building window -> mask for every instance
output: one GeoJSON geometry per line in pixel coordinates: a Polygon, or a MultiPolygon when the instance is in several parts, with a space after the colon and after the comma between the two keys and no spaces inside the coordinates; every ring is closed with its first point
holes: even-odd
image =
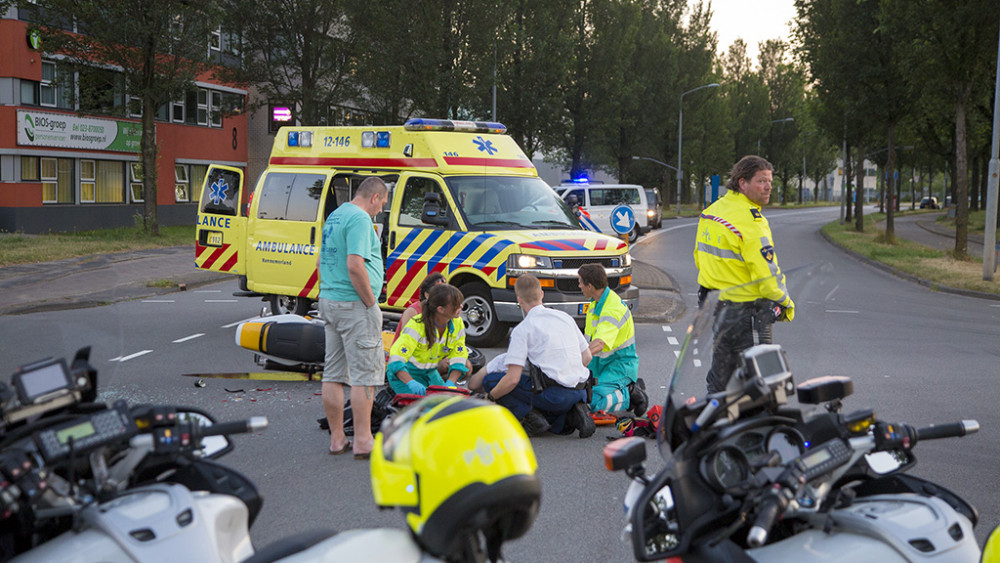
{"type": "Polygon", "coordinates": [[[36,181],[40,180],[39,171],[39,166],[38,157],[30,156],[21,156],[21,181],[36,181]]]}
{"type": "Polygon", "coordinates": [[[23,105],[40,105],[39,92],[40,82],[21,79],[20,82],[21,97],[20,102],[23,105]]]}
{"type": "Polygon", "coordinates": [[[218,91],[211,91],[210,93],[211,121],[211,125],[214,127],[222,127],[222,112],[223,108],[222,103],[222,93],[218,91]]]}
{"type": "Polygon", "coordinates": [[[42,106],[49,107],[56,107],[64,109],[74,109],[73,94],[75,89],[73,72],[60,71],[54,61],[42,61],[42,79],[39,85],[38,103],[42,106]]]}
{"type": "Polygon", "coordinates": [[[184,123],[186,115],[185,114],[185,106],[184,101],[178,101],[174,102],[171,102],[171,118],[173,122],[178,123],[184,123]]]}
{"type": "Polygon", "coordinates": [[[72,159],[40,158],[40,177],[43,189],[43,203],[73,203],[72,159]]]}
{"type": "Polygon", "coordinates": [[[191,186],[191,192],[189,195],[189,201],[200,201],[201,199],[202,189],[207,172],[208,166],[206,165],[190,165],[189,186],[191,186]]]}
{"type": "Polygon", "coordinates": [[[143,170],[141,162],[131,162],[129,164],[131,181],[130,185],[131,201],[134,203],[144,202],[143,170]]]}
{"type": "Polygon", "coordinates": [[[103,114],[121,114],[124,102],[123,79],[121,73],[103,69],[83,67],[79,72],[78,84],[79,88],[79,111],[103,114]]]}
{"type": "Polygon", "coordinates": [[[188,169],[187,165],[179,164],[175,164],[175,202],[188,202],[190,198],[188,169]]]}
{"type": "Polygon", "coordinates": [[[96,166],[96,203],[124,203],[124,171],[123,163],[119,161],[97,161],[96,166]]]}
{"type": "Polygon", "coordinates": [[[40,83],[40,105],[48,107],[56,107],[56,92],[57,88],[54,84],[56,76],[56,66],[54,62],[42,61],[42,80],[40,83]]]}
{"type": "Polygon", "coordinates": [[[94,203],[96,190],[96,162],[93,160],[80,160],[80,199],[81,203],[94,203]]]}

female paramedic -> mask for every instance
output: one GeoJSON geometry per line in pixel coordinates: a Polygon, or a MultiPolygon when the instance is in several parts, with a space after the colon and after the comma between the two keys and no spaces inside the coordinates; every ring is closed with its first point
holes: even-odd
{"type": "Polygon", "coordinates": [[[447,385],[455,388],[457,379],[468,372],[467,362],[468,354],[465,343],[464,322],[459,318],[463,296],[458,289],[448,284],[439,284],[430,288],[425,299],[421,304],[421,314],[410,319],[390,349],[387,370],[388,383],[396,393],[426,394],[426,387],[432,385],[447,385]],[[438,363],[445,358],[449,366],[448,379],[444,380],[437,370],[438,363]]]}

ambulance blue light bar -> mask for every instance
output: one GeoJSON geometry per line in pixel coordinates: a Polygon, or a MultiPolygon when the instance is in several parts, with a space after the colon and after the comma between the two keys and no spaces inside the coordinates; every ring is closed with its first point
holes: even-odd
{"type": "Polygon", "coordinates": [[[495,122],[464,121],[417,118],[408,120],[404,125],[404,129],[412,131],[450,131],[503,134],[508,130],[503,124],[495,122]]]}
{"type": "Polygon", "coordinates": [[[311,147],[312,143],[312,131],[289,131],[287,139],[287,147],[311,147]]]}

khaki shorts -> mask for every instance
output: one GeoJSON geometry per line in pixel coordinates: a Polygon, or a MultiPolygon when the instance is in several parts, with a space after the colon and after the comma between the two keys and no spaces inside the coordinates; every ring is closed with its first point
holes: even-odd
{"type": "Polygon", "coordinates": [[[335,301],[320,299],[319,304],[321,317],[325,324],[325,364],[322,381],[339,383],[355,386],[379,386],[385,383],[385,354],[382,343],[382,314],[377,304],[366,308],[361,301],[335,301]]]}

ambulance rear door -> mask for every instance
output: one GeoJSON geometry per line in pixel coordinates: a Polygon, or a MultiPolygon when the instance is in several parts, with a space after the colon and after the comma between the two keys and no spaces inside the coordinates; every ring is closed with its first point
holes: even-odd
{"type": "Polygon", "coordinates": [[[241,169],[222,165],[211,165],[207,171],[202,189],[196,233],[196,268],[241,275],[246,273],[245,248],[247,218],[242,208],[242,197],[244,174],[241,169]]]}
{"type": "Polygon", "coordinates": [[[323,170],[297,170],[289,168],[270,167],[264,172],[254,196],[252,228],[247,231],[247,273],[249,289],[262,294],[316,299],[318,295],[318,278],[316,262],[322,239],[322,215],[330,173],[323,170]]]}

